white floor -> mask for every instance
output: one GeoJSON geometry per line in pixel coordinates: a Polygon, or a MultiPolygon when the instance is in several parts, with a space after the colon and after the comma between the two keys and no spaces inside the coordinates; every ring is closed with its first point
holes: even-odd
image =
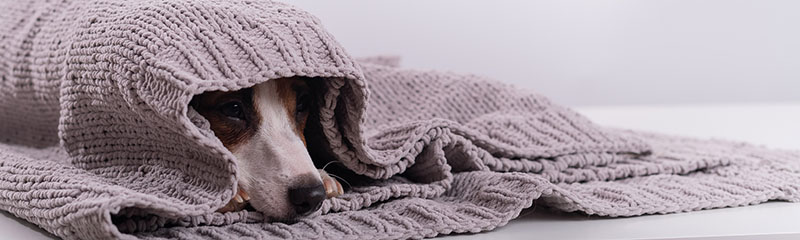
{"type": "MultiPolygon", "coordinates": [[[[508,225],[487,233],[468,235],[445,236],[449,239],[664,239],[685,238],[710,240],[728,239],[800,239],[800,204],[780,202],[771,202],[755,206],[710,210],[688,213],[621,218],[603,218],[572,214],[561,214],[535,209],[529,209],[523,212],[519,218],[511,221],[508,225]]],[[[771,147],[800,150],[800,103],[783,103],[777,104],[666,106],[638,106],[581,108],[577,110],[599,123],[605,125],[700,137],[713,137],[746,141],[771,147]]],[[[30,224],[18,219],[3,211],[0,217],[0,239],[49,239],[53,237],[30,224]]]]}
{"type": "Polygon", "coordinates": [[[15,239],[36,240],[55,239],[56,237],[39,228],[34,225],[16,217],[4,211],[0,211],[0,239],[15,239]]]}
{"type": "Polygon", "coordinates": [[[519,218],[511,221],[508,225],[486,233],[468,235],[448,236],[443,239],[668,239],[672,238],[687,239],[708,239],[742,237],[742,239],[764,239],[769,236],[773,239],[800,239],[800,207],[799,203],[773,202],[746,207],[707,210],[703,211],[675,214],[646,216],[625,218],[610,218],[592,217],[576,214],[563,214],[555,213],[544,210],[528,209],[523,212],[519,218]]]}

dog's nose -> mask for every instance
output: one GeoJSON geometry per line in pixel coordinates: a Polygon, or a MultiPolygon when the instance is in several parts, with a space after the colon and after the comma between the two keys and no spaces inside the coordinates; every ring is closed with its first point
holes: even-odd
{"type": "Polygon", "coordinates": [[[290,203],[294,206],[295,212],[299,215],[305,215],[312,212],[318,210],[321,206],[322,201],[326,198],[326,194],[324,186],[321,184],[311,187],[302,187],[289,189],[289,197],[290,203]]]}

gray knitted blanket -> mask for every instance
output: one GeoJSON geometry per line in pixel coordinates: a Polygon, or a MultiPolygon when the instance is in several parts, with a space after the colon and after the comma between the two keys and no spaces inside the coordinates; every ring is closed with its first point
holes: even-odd
{"type": "Polygon", "coordinates": [[[669,213],[754,204],[771,200],[800,201],[800,152],[772,150],[743,143],[692,139],[600,127],[574,112],[533,93],[471,75],[402,69],[393,58],[352,59],[310,14],[284,4],[258,0],[205,1],[195,0],[33,0],[29,1],[0,1],[0,208],[65,239],[255,238],[390,239],[421,238],[456,233],[487,231],[503,225],[533,203],[564,211],[614,217],[669,213]],[[324,90],[311,139],[321,161],[339,161],[343,170],[353,174],[352,188],[340,197],[327,200],[319,212],[293,223],[272,223],[256,212],[214,213],[233,196],[236,173],[232,155],[210,131],[208,122],[187,105],[193,96],[207,91],[238,90],[272,79],[299,75],[315,78],[324,90]]]}

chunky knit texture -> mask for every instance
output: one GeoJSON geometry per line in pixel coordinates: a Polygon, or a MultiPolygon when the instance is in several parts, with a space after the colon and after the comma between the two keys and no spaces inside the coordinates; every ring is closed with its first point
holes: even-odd
{"type": "Polygon", "coordinates": [[[554,104],[541,96],[476,76],[398,68],[399,59],[382,57],[353,60],[311,15],[285,4],[255,0],[202,1],[198,0],[33,0],[0,2],[0,170],[0,208],[67,239],[147,238],[243,238],[399,239],[431,237],[444,234],[487,231],[505,224],[534,203],[562,210],[606,216],[633,216],[745,205],[774,200],[800,201],[800,152],[772,150],[743,143],[693,139],[599,127],[571,110],[554,104]],[[339,160],[348,170],[371,179],[352,183],[354,187],[342,196],[325,201],[320,212],[294,223],[271,223],[257,212],[213,213],[234,194],[235,167],[231,155],[213,135],[206,120],[187,106],[192,97],[205,91],[242,89],[276,78],[291,76],[315,77],[325,90],[319,97],[318,131],[311,139],[318,139],[330,160],[339,160]]]}

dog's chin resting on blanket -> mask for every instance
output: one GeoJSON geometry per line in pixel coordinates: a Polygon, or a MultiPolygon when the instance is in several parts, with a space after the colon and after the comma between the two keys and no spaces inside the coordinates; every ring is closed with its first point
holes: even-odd
{"type": "MultiPolygon", "coordinates": [[[[771,200],[800,201],[800,154],[796,151],[774,150],[744,143],[696,139],[600,127],[582,116],[539,95],[476,76],[399,68],[397,58],[380,57],[352,59],[312,15],[286,4],[260,0],[203,1],[197,0],[0,1],[0,209],[33,223],[62,239],[258,238],[389,239],[425,238],[446,234],[487,231],[503,225],[534,203],[554,210],[612,217],[670,213],[755,204],[771,200]],[[189,106],[194,97],[213,92],[235,92],[283,78],[306,77],[317,106],[309,112],[304,132],[308,154],[318,168],[333,160],[338,162],[325,169],[345,177],[353,187],[340,196],[324,200],[318,211],[289,223],[272,222],[277,217],[251,210],[216,212],[239,194],[238,182],[247,176],[241,169],[257,169],[238,161],[236,148],[226,148],[226,138],[216,135],[210,115],[189,106]]],[[[264,212],[271,208],[266,200],[258,208],[264,212]]]]}

